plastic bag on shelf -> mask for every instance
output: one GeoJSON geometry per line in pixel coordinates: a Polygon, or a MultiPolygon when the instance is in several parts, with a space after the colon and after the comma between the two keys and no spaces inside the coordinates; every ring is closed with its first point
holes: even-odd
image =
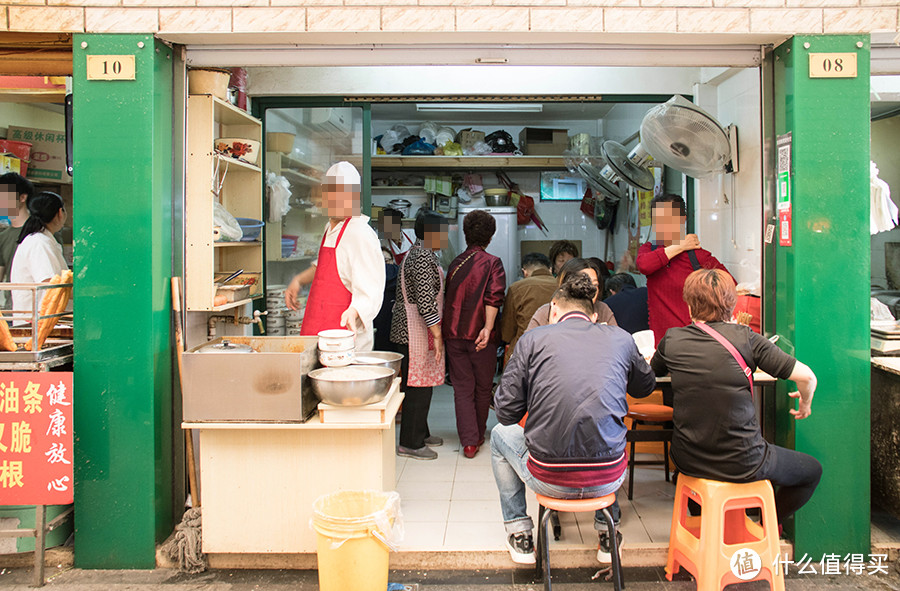
{"type": "Polygon", "coordinates": [[[268,190],[269,208],[268,222],[280,222],[284,215],[286,215],[290,209],[289,201],[291,196],[290,184],[284,176],[279,176],[274,173],[267,173],[266,182],[268,190]]]}
{"type": "Polygon", "coordinates": [[[243,236],[243,232],[235,217],[224,208],[218,201],[214,202],[213,222],[214,228],[218,228],[218,236],[214,241],[223,242],[233,242],[240,241],[243,236]]]}
{"type": "Polygon", "coordinates": [[[402,152],[402,155],[433,155],[435,150],[435,146],[420,139],[405,147],[402,152]]]}
{"type": "Polygon", "coordinates": [[[443,155],[448,156],[462,156],[463,152],[461,146],[457,143],[450,141],[448,141],[442,144],[443,155]]]}
{"type": "Polygon", "coordinates": [[[435,135],[435,141],[436,145],[444,145],[448,142],[453,142],[456,136],[456,132],[452,128],[445,126],[439,128],[435,135]]]}
{"type": "Polygon", "coordinates": [[[436,141],[436,137],[439,130],[439,126],[436,123],[428,121],[428,122],[423,123],[418,132],[418,136],[428,144],[439,145],[436,141]]]}
{"type": "Polygon", "coordinates": [[[493,149],[485,142],[481,141],[476,143],[469,149],[465,150],[465,154],[477,155],[481,155],[493,153],[493,149]]]}

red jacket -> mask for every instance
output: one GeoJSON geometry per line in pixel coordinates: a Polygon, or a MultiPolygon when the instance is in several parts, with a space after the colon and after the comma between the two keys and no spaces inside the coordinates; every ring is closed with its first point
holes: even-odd
{"type": "Polygon", "coordinates": [[[719,268],[728,272],[727,268],[709,252],[701,248],[678,254],[670,260],[666,256],[664,248],[660,247],[654,249],[652,243],[648,242],[640,246],[636,261],[637,269],[647,277],[649,324],[654,333],[655,341],[657,345],[669,328],[686,326],[691,323],[687,305],[683,299],[683,290],[685,279],[696,269],[688,252],[693,252],[699,265],[697,268],[719,268]]]}
{"type": "MultiPolygon", "coordinates": [[[[484,251],[482,247],[471,247],[452,260],[448,269],[444,300],[442,328],[442,338],[449,339],[475,340],[485,323],[485,306],[501,307],[504,301],[506,279],[501,259],[484,251]]],[[[500,319],[498,314],[490,339],[491,342],[499,342],[499,333],[500,319]]]]}

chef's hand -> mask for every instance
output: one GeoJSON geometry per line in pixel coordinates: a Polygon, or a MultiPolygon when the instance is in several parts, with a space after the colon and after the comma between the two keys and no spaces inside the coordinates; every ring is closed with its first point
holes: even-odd
{"type": "Polygon", "coordinates": [[[300,290],[300,285],[296,278],[290,282],[290,283],[285,290],[285,303],[288,308],[292,310],[298,310],[299,308],[296,297],[300,290]]]}
{"type": "Polygon", "coordinates": [[[700,242],[698,236],[695,234],[687,234],[683,240],[679,243],[679,247],[683,252],[700,248],[700,242]]]}
{"type": "Polygon", "coordinates": [[[361,323],[359,315],[356,309],[352,307],[348,307],[342,314],[340,318],[340,326],[344,327],[356,333],[357,331],[357,323],[361,323]]]}
{"type": "Polygon", "coordinates": [[[789,392],[788,395],[793,398],[800,398],[798,409],[790,409],[789,412],[793,415],[796,420],[800,420],[809,417],[811,413],[811,401],[809,400],[805,401],[799,391],[789,392]]]}
{"type": "Polygon", "coordinates": [[[487,327],[483,327],[479,333],[475,341],[475,351],[477,352],[482,350],[488,345],[488,341],[490,337],[491,329],[487,327]]]}

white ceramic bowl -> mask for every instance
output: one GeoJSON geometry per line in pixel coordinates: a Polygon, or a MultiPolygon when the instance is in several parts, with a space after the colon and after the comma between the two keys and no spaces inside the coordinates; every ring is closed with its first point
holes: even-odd
{"type": "Polygon", "coordinates": [[[352,331],[343,329],[330,329],[318,332],[318,347],[320,351],[331,351],[344,352],[355,348],[355,336],[352,331]]]}
{"type": "Polygon", "coordinates": [[[270,336],[281,336],[285,335],[285,328],[282,326],[278,326],[274,327],[268,327],[266,332],[270,336]]]}
{"type": "Polygon", "coordinates": [[[342,367],[350,365],[353,360],[354,354],[353,350],[343,351],[327,351],[319,350],[319,360],[322,365],[328,367],[342,367]]]}
{"type": "Polygon", "coordinates": [[[273,316],[269,315],[267,322],[267,328],[271,329],[277,327],[281,328],[285,328],[285,321],[284,317],[280,316],[273,316]]]}

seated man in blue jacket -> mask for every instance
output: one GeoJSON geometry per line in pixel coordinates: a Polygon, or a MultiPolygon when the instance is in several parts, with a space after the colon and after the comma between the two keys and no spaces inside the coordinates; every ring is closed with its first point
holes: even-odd
{"type": "MultiPolygon", "coordinates": [[[[550,324],[526,332],[518,342],[495,395],[495,409],[499,424],[491,432],[492,466],[499,491],[508,549],[514,562],[527,565],[535,562],[532,519],[526,512],[525,485],[538,493],[560,499],[603,496],[615,492],[623,482],[627,463],[625,448],[626,429],[623,420],[627,412],[626,392],[636,397],[648,396],[655,388],[655,377],[649,365],[640,354],[630,334],[615,326],[594,324],[593,299],[596,288],[584,274],[575,274],[561,285],[551,300],[550,324]],[[517,423],[527,414],[523,427],[517,423]]],[[[606,525],[595,517],[595,528],[601,531],[598,557],[603,563],[609,560],[606,525]]],[[[612,507],[613,518],[618,521],[618,504],[612,507]]]]}

